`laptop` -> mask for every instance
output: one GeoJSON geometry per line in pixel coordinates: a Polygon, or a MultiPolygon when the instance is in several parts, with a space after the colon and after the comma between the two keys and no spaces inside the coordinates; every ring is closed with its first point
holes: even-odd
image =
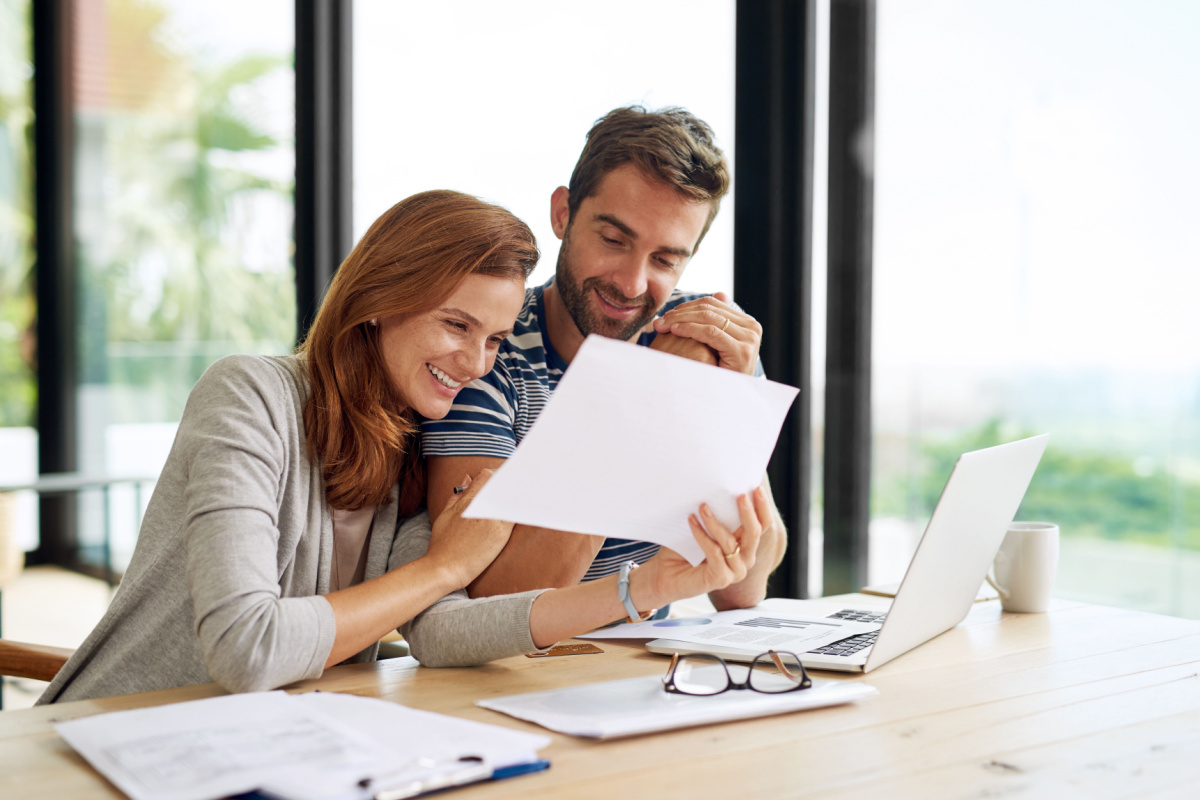
{"type": "MultiPolygon", "coordinates": [[[[855,608],[820,600],[769,600],[765,603],[791,615],[882,623],[880,629],[854,636],[800,655],[805,668],[857,672],[870,671],[959,624],[969,612],[987,572],[1018,509],[1050,437],[1045,434],[960,455],[954,467],[887,613],[855,608]]],[[[719,644],[697,644],[658,638],[645,645],[652,653],[711,653],[730,660],[750,660],[760,652],[719,644]]]]}

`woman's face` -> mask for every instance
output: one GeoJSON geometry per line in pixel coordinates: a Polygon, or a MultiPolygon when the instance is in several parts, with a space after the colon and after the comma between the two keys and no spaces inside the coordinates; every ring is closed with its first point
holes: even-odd
{"type": "Polygon", "coordinates": [[[447,414],[458,391],[469,382],[486,374],[492,369],[499,346],[510,332],[523,304],[525,292],[523,283],[513,278],[473,275],[466,277],[449,297],[436,308],[407,315],[397,315],[379,320],[379,340],[383,358],[402,403],[427,418],[440,419],[447,414]]]}

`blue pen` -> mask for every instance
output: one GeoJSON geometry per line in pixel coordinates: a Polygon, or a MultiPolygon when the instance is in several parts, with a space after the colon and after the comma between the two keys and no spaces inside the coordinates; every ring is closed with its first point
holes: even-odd
{"type": "Polygon", "coordinates": [[[549,760],[539,760],[521,764],[517,764],[506,767],[499,768],[493,771],[492,776],[492,780],[500,780],[546,770],[551,766],[549,760]]]}

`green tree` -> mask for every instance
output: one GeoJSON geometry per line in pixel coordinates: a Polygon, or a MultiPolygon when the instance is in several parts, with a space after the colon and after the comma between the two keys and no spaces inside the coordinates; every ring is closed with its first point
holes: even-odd
{"type": "Polygon", "coordinates": [[[35,311],[33,289],[32,167],[29,144],[32,116],[30,72],[31,42],[30,6],[28,0],[0,0],[0,427],[32,425],[36,399],[36,387],[32,367],[32,329],[35,311]]]}
{"type": "Polygon", "coordinates": [[[271,153],[290,142],[255,119],[254,88],[291,67],[291,54],[250,54],[220,64],[203,64],[195,54],[183,51],[168,34],[170,19],[163,5],[142,0],[123,0],[109,5],[109,30],[122,37],[112,55],[140,65],[138,71],[112,69],[112,75],[125,79],[147,69],[135,83],[110,87],[111,103],[103,120],[105,182],[112,192],[105,205],[105,235],[84,254],[84,367],[90,381],[138,389],[119,416],[145,418],[145,397],[158,398],[152,415],[174,420],[197,377],[218,356],[241,350],[286,350],[295,336],[293,276],[288,266],[289,241],[281,241],[278,269],[254,271],[245,267],[238,243],[230,236],[239,202],[244,210],[248,198],[273,198],[290,212],[292,181],[268,177],[247,154],[271,153]]]}
{"type": "MultiPolygon", "coordinates": [[[[1167,546],[1173,544],[1172,530],[1182,529],[1181,544],[1189,549],[1200,549],[1200,487],[1182,471],[1163,468],[1137,470],[1134,458],[1121,453],[1063,449],[1057,446],[1052,438],[1017,515],[1021,518],[1058,522],[1065,535],[1094,537],[1167,546]]],[[[1000,419],[991,419],[979,426],[941,440],[922,443],[920,453],[918,501],[923,513],[930,514],[959,454],[1034,434],[1029,430],[1015,432],[1000,419]]],[[[884,479],[877,498],[875,513],[895,512],[904,505],[899,499],[906,490],[901,478],[884,479]]]]}

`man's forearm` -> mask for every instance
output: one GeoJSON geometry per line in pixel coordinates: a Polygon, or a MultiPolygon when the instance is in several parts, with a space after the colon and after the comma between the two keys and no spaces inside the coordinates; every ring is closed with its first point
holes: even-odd
{"type": "Polygon", "coordinates": [[[547,588],[563,588],[577,584],[587,571],[604,542],[604,537],[570,533],[518,524],[502,552],[467,589],[471,597],[484,597],[547,588]]]}

